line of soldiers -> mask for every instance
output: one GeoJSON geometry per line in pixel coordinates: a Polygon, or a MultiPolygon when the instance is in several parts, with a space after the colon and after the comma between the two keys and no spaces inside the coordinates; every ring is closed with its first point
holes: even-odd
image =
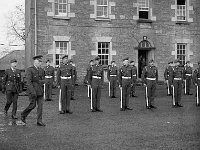
{"type": "Polygon", "coordinates": [[[168,96],[172,96],[172,106],[175,107],[182,107],[182,105],[180,105],[181,101],[181,96],[183,84],[184,82],[184,94],[187,95],[192,95],[192,93],[190,93],[190,91],[192,80],[196,87],[197,93],[196,97],[197,97],[196,105],[199,106],[200,106],[199,101],[199,93],[200,75],[200,60],[198,63],[199,67],[193,72],[192,68],[190,65],[190,61],[187,61],[184,67],[181,63],[179,59],[178,59],[174,61],[170,61],[168,64],[168,68],[167,66],[164,73],[164,77],[166,81],[167,85],[167,94],[168,96]]]}
{"type": "MultiPolygon", "coordinates": [[[[37,126],[44,126],[46,125],[42,122],[43,100],[52,100],[52,86],[54,82],[55,75],[54,74],[54,68],[50,64],[49,60],[46,61],[47,66],[43,68],[41,67],[42,57],[44,56],[39,55],[32,58],[34,59],[33,65],[26,70],[27,92],[30,102],[29,106],[21,113],[21,120],[23,124],[26,124],[26,119],[30,112],[38,105],[37,112],[37,126]]],[[[107,77],[109,81],[109,94],[110,98],[116,98],[116,91],[117,85],[119,85],[120,91],[120,111],[133,110],[129,106],[129,96],[135,97],[135,88],[137,77],[137,69],[134,64],[134,60],[129,62],[129,57],[123,59],[123,65],[118,69],[114,60],[108,68],[107,77]]],[[[182,107],[181,102],[182,81],[185,80],[185,94],[191,95],[190,90],[189,92],[192,77],[197,89],[197,106],[200,106],[199,103],[200,92],[199,88],[200,82],[200,61],[199,66],[194,72],[192,76],[192,69],[189,65],[189,61],[184,68],[180,65],[180,60],[176,60],[173,62],[169,62],[169,65],[166,69],[164,74],[168,87],[168,95],[172,95],[172,100],[173,107],[182,107]]],[[[62,56],[62,63],[57,70],[56,79],[56,85],[59,89],[59,110],[60,114],[71,113],[70,106],[70,100],[74,100],[74,88],[77,77],[76,68],[72,61],[68,59],[68,55],[62,56]]],[[[7,112],[11,104],[13,103],[12,119],[17,119],[16,115],[18,94],[23,90],[20,88],[21,80],[21,75],[20,71],[16,67],[18,61],[14,59],[10,61],[11,67],[5,71],[2,83],[2,92],[6,94],[7,102],[3,112],[7,115],[7,112]]],[[[100,108],[101,92],[104,77],[103,66],[99,64],[101,58],[97,56],[95,59],[90,61],[90,64],[87,69],[86,79],[85,79],[88,85],[88,96],[91,100],[91,112],[103,112],[100,108]]],[[[145,87],[146,108],[148,109],[157,108],[154,103],[156,87],[158,80],[158,69],[154,64],[154,60],[150,60],[149,65],[144,67],[142,73],[142,80],[145,87]]]]}

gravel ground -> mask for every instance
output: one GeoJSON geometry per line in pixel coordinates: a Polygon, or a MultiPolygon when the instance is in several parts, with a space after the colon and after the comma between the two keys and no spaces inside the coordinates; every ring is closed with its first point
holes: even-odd
{"type": "MultiPolygon", "coordinates": [[[[58,114],[58,90],[54,89],[53,101],[44,102],[43,122],[46,123],[46,127],[38,127],[36,124],[36,109],[31,112],[27,119],[27,125],[25,126],[18,125],[19,118],[17,121],[11,120],[11,107],[6,118],[3,114],[3,110],[6,100],[4,95],[0,93],[0,150],[153,150],[157,149],[162,150],[200,150],[200,107],[195,107],[195,95],[188,96],[182,95],[182,102],[183,108],[171,108],[171,97],[166,96],[166,88],[162,86],[157,87],[155,103],[158,109],[148,110],[145,108],[144,89],[143,87],[136,87],[138,98],[130,98],[130,106],[134,109],[131,111],[120,112],[119,88],[118,90],[116,99],[110,99],[108,96],[108,86],[104,86],[102,93],[101,108],[104,112],[96,112],[94,113],[90,111],[90,102],[87,96],[87,86],[77,86],[75,96],[76,100],[71,102],[71,109],[74,114],[58,114]]],[[[18,103],[18,110],[17,115],[20,119],[20,113],[29,103],[27,96],[19,96],[18,103]]],[[[191,90],[195,93],[194,89],[191,90]]]]}

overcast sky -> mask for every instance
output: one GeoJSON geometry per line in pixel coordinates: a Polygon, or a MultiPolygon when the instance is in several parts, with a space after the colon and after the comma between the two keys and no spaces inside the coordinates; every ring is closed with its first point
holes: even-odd
{"type": "Polygon", "coordinates": [[[20,4],[24,5],[25,1],[26,0],[0,0],[1,4],[0,2],[0,44],[8,44],[6,37],[7,39],[7,30],[6,25],[7,19],[6,21],[6,16],[8,13],[8,12],[12,11],[15,7],[16,6],[20,4]]]}

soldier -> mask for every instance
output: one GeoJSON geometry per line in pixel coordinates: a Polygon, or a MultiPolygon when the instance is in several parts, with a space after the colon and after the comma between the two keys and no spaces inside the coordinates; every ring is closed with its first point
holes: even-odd
{"type": "Polygon", "coordinates": [[[84,83],[86,83],[88,87],[88,96],[91,100],[91,86],[90,86],[88,81],[89,81],[88,77],[89,79],[89,72],[93,65],[94,65],[94,61],[92,60],[90,60],[89,64],[86,71],[86,75],[84,81],[84,83]]]}
{"type": "Polygon", "coordinates": [[[158,107],[154,106],[154,100],[155,96],[156,86],[158,79],[158,71],[156,66],[154,66],[154,61],[153,59],[149,61],[149,65],[144,67],[142,73],[142,81],[144,82],[144,86],[146,86],[146,95],[147,107],[145,108],[149,109],[153,108],[157,108],[158,107]]]}
{"type": "Polygon", "coordinates": [[[173,66],[173,61],[169,61],[171,62],[168,62],[168,68],[167,66],[164,73],[164,77],[167,84],[167,90],[168,88],[167,93],[167,95],[170,96],[172,95],[172,86],[171,88],[172,83],[171,80],[172,82],[172,78],[173,66]]]}
{"type": "Polygon", "coordinates": [[[77,79],[77,73],[75,65],[71,59],[70,61],[69,61],[72,66],[73,70],[73,79],[72,83],[71,96],[71,100],[75,100],[74,95],[75,88],[75,84],[77,79]]]}
{"type": "Polygon", "coordinates": [[[197,90],[196,89],[197,93],[197,99],[196,106],[200,106],[199,100],[200,98],[200,60],[198,63],[198,68],[194,71],[193,76],[193,80],[197,90]]]}
{"type": "Polygon", "coordinates": [[[27,68],[26,72],[27,88],[27,92],[29,99],[30,103],[28,107],[21,113],[21,119],[22,123],[26,124],[26,118],[32,110],[36,107],[36,102],[38,106],[37,111],[37,125],[40,126],[45,126],[45,125],[42,121],[43,103],[43,90],[42,86],[45,82],[44,71],[41,67],[42,57],[44,56],[40,55],[37,55],[39,56],[34,56],[33,58],[34,62],[32,67],[27,68]]]}
{"type": "Polygon", "coordinates": [[[6,70],[4,76],[3,75],[2,86],[2,93],[5,93],[6,91],[6,96],[7,102],[4,109],[4,114],[7,115],[7,112],[11,104],[13,103],[12,116],[13,119],[17,119],[16,113],[17,109],[17,105],[18,95],[21,91],[21,74],[20,70],[16,69],[17,61],[16,59],[12,59],[10,62],[10,68],[6,70]]]}
{"type": "Polygon", "coordinates": [[[88,80],[90,87],[91,85],[92,93],[92,104],[91,109],[92,107],[92,112],[97,112],[95,111],[102,112],[103,112],[100,108],[101,89],[102,88],[103,80],[104,76],[103,78],[103,69],[102,65],[99,64],[100,60],[100,58],[98,55],[95,59],[95,63],[91,68],[89,71],[88,80]]]}
{"type": "Polygon", "coordinates": [[[180,64],[180,59],[179,61],[178,59],[174,61],[175,65],[174,69],[172,73],[172,81],[169,81],[173,83],[172,87],[174,88],[174,94],[173,92],[175,100],[175,105],[172,106],[175,107],[182,107],[184,106],[180,105],[181,99],[182,83],[183,77],[183,68],[180,64]]]}
{"type": "Polygon", "coordinates": [[[137,97],[135,94],[135,90],[137,78],[137,66],[136,68],[135,63],[132,59],[132,61],[130,61],[130,65],[132,68],[132,75],[133,77],[132,78],[133,82],[132,80],[132,85],[130,91],[130,97],[137,97]]]}
{"type": "Polygon", "coordinates": [[[46,62],[46,66],[44,67],[45,75],[45,81],[44,90],[45,88],[44,93],[44,100],[47,101],[51,101],[52,99],[52,88],[55,76],[54,75],[54,67],[52,66],[50,66],[50,62],[49,58],[46,62]]]}
{"type": "Polygon", "coordinates": [[[187,60],[186,65],[184,68],[184,76],[185,86],[185,90],[184,94],[188,95],[192,95],[192,93],[190,93],[190,89],[192,77],[192,67],[190,65],[190,61],[188,61],[187,60]]]}
{"type": "Polygon", "coordinates": [[[121,98],[121,109],[119,110],[123,111],[127,110],[131,110],[133,109],[129,107],[129,98],[130,90],[132,82],[132,76],[133,78],[132,74],[133,75],[131,66],[129,64],[129,60],[128,62],[129,58],[127,57],[123,59],[123,65],[119,70],[119,87],[120,87],[122,91],[121,92],[122,95],[121,96],[122,100],[121,98]]]}
{"type": "Polygon", "coordinates": [[[68,113],[71,114],[73,113],[70,110],[70,106],[71,92],[73,79],[74,75],[73,73],[73,69],[72,65],[68,62],[68,55],[64,55],[62,58],[63,63],[62,63],[58,69],[57,74],[57,85],[59,89],[60,87],[59,104],[59,108],[60,114],[68,113]]]}
{"type": "Polygon", "coordinates": [[[109,81],[109,96],[112,98],[116,98],[116,89],[117,83],[118,69],[116,65],[115,61],[111,61],[111,64],[108,68],[107,77],[109,81]]]}

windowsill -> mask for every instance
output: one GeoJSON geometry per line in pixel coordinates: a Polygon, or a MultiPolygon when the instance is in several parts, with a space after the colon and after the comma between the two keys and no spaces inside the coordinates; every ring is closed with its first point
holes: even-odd
{"type": "Polygon", "coordinates": [[[94,20],[99,21],[111,21],[111,19],[109,18],[97,18],[94,20]]]}
{"type": "Polygon", "coordinates": [[[176,24],[182,24],[189,25],[189,22],[185,21],[177,21],[176,24]]]}
{"type": "Polygon", "coordinates": [[[66,16],[53,16],[53,19],[60,19],[65,20],[69,20],[70,18],[66,16]]]}
{"type": "Polygon", "coordinates": [[[137,20],[137,23],[152,23],[153,21],[149,19],[141,19],[137,20]]]}

